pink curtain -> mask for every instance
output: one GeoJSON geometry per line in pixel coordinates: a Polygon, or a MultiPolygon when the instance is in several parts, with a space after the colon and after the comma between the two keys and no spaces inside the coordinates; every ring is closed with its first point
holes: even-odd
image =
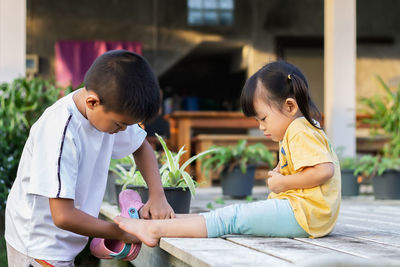
{"type": "Polygon", "coordinates": [[[137,42],[121,41],[58,41],[55,45],[55,56],[56,78],[59,85],[64,86],[72,85],[75,88],[82,83],[86,72],[95,59],[106,51],[123,49],[131,51],[136,53],[141,54],[141,43],[137,42]]]}

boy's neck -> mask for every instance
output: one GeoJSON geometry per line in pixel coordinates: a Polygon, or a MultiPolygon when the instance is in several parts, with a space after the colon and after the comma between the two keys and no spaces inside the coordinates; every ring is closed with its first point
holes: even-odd
{"type": "Polygon", "coordinates": [[[85,102],[87,94],[87,90],[84,88],[83,88],[78,91],[78,92],[73,95],[73,100],[77,108],[82,115],[86,118],[87,118],[86,113],[86,108],[85,102]]]}

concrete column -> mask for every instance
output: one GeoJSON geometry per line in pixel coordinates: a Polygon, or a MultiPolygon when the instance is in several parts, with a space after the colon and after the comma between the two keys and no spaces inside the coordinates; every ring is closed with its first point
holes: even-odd
{"type": "Polygon", "coordinates": [[[356,0],[325,0],[324,4],[324,67],[325,71],[324,76],[324,104],[325,128],[334,148],[344,147],[343,156],[354,156],[356,152],[356,133],[355,129],[356,111],[356,14],[356,0]]]}
{"type": "Polygon", "coordinates": [[[9,82],[18,77],[25,77],[26,34],[26,0],[0,0],[0,82],[9,82]]]}

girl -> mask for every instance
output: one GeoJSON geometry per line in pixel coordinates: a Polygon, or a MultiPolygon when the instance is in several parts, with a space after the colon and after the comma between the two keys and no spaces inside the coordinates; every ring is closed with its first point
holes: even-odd
{"type": "Polygon", "coordinates": [[[228,234],[246,234],[273,237],[319,237],[327,235],[332,231],[338,216],[341,198],[340,170],[337,158],[325,134],[316,121],[312,117],[313,112],[319,113],[316,107],[311,100],[306,79],[298,68],[283,61],[266,64],[246,82],[241,95],[241,106],[246,116],[254,116],[259,124],[259,128],[265,135],[280,143],[279,158],[279,163],[268,175],[267,184],[271,192],[267,200],[244,204],[232,205],[206,213],[195,215],[177,215],[176,219],[160,220],[145,220],[116,217],[114,220],[120,228],[136,236],[148,246],[155,246],[161,237],[216,237],[228,234]]]}

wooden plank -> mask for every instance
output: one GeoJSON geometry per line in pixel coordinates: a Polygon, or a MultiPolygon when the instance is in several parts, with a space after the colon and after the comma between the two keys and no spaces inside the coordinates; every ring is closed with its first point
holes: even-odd
{"type": "Polygon", "coordinates": [[[347,257],[356,257],[352,255],[322,247],[309,244],[296,240],[288,238],[267,238],[263,237],[241,236],[233,236],[226,239],[237,244],[254,249],[261,252],[289,261],[297,265],[298,264],[302,263],[306,260],[315,256],[316,254],[322,257],[333,257],[337,258],[346,256],[347,257]]]}
{"type": "Polygon", "coordinates": [[[341,216],[338,221],[338,223],[343,223],[356,226],[362,226],[367,228],[373,231],[374,230],[379,230],[396,233],[400,233],[400,224],[398,223],[394,223],[387,221],[382,221],[375,219],[370,219],[366,220],[365,218],[347,217],[341,216]]]}
{"type": "Polygon", "coordinates": [[[392,233],[397,235],[400,234],[400,231],[392,228],[393,227],[383,227],[379,226],[379,227],[372,225],[374,224],[365,225],[361,223],[358,222],[360,221],[356,221],[356,224],[354,221],[348,220],[345,221],[341,220],[343,221],[336,223],[338,224],[355,227],[361,229],[370,231],[375,232],[375,231],[382,232],[387,232],[392,233]]]}
{"type": "Polygon", "coordinates": [[[366,207],[377,208],[375,207],[384,208],[393,208],[398,210],[399,208],[400,200],[376,200],[373,195],[358,195],[360,196],[344,198],[342,205],[348,207],[352,208],[359,207],[366,207]]]}
{"type": "Polygon", "coordinates": [[[373,229],[369,228],[365,229],[365,227],[339,223],[335,227],[333,233],[338,234],[344,235],[375,242],[387,245],[392,246],[400,247],[400,233],[396,233],[392,232],[382,231],[378,229],[373,229]]]}
{"type": "Polygon", "coordinates": [[[352,211],[359,212],[363,212],[369,215],[372,214],[379,214],[384,216],[399,215],[400,217],[400,202],[399,202],[397,207],[395,206],[389,206],[386,204],[382,205],[366,205],[360,206],[362,205],[351,206],[349,205],[342,207],[341,211],[348,211],[348,212],[352,211]]]}
{"type": "Polygon", "coordinates": [[[334,233],[325,238],[318,238],[314,239],[306,238],[294,238],[297,240],[301,241],[305,243],[311,244],[339,251],[363,258],[374,259],[382,259],[383,261],[387,260],[391,262],[391,263],[400,264],[400,248],[369,241],[341,235],[334,233]]]}
{"type": "Polygon", "coordinates": [[[117,206],[104,201],[100,209],[100,214],[107,218],[108,220],[112,220],[112,219],[120,214],[120,212],[117,206]]]}
{"type": "Polygon", "coordinates": [[[356,218],[368,220],[374,219],[372,220],[378,220],[382,222],[384,222],[388,221],[393,223],[400,224],[400,217],[395,216],[395,214],[391,214],[387,212],[370,212],[351,210],[341,210],[340,213],[339,217],[350,218],[356,218]]]}
{"type": "MultiPolygon", "coordinates": [[[[263,266],[268,265],[277,266],[297,264],[304,266],[350,266],[372,266],[389,266],[388,259],[395,266],[400,266],[400,215],[400,201],[377,201],[370,197],[361,196],[353,199],[343,199],[341,211],[337,225],[329,237],[314,239],[303,239],[269,238],[242,236],[229,236],[224,240],[220,238],[207,239],[183,238],[161,238],[160,247],[150,248],[144,246],[139,256],[133,263],[137,266],[247,266],[263,266]],[[308,259],[314,261],[314,265],[309,263],[308,259]]],[[[208,194],[202,194],[200,189],[192,208],[197,207],[204,209],[205,204],[220,195],[220,189],[216,190],[207,190],[208,194]]],[[[117,207],[104,202],[101,208],[101,214],[110,220],[120,213],[117,207]]],[[[225,204],[232,204],[230,199],[225,204]]]]}
{"type": "Polygon", "coordinates": [[[265,266],[269,265],[274,266],[293,266],[288,262],[283,260],[234,243],[220,238],[162,238],[160,241],[160,247],[169,253],[173,255],[182,261],[187,263],[192,266],[265,266]]]}

